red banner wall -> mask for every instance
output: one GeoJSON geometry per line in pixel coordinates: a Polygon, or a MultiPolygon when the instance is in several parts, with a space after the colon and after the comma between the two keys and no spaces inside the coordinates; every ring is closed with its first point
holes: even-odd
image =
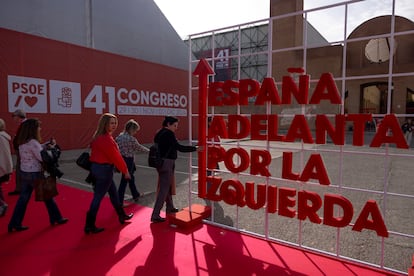
{"type": "Polygon", "coordinates": [[[5,120],[8,134],[14,135],[18,125],[11,119],[11,113],[17,109],[22,109],[27,113],[27,117],[36,117],[42,121],[42,136],[45,141],[54,136],[63,149],[85,148],[89,143],[101,114],[107,112],[115,113],[120,120],[116,135],[121,132],[126,121],[132,118],[140,122],[141,130],[136,137],[142,143],[151,143],[154,134],[160,126],[165,115],[177,116],[180,120],[177,139],[188,139],[188,108],[190,103],[188,97],[188,72],[174,68],[108,53],[0,28],[0,117],[5,120]]]}

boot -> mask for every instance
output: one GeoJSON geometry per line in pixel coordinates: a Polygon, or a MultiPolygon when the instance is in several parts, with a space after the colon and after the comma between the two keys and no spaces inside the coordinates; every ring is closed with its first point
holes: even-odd
{"type": "Polygon", "coordinates": [[[131,213],[127,215],[122,207],[123,206],[120,206],[116,208],[116,211],[118,215],[119,221],[122,224],[124,224],[125,221],[131,219],[133,217],[133,213],[131,213]]]}
{"type": "Polygon", "coordinates": [[[103,228],[99,228],[95,226],[96,216],[91,215],[88,211],[86,217],[86,222],[85,226],[84,231],[86,234],[93,233],[93,234],[101,232],[105,229],[103,228]]]}

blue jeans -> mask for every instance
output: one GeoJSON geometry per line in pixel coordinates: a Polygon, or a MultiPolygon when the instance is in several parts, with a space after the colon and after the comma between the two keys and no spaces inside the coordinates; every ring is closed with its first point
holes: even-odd
{"type": "MultiPolygon", "coordinates": [[[[13,212],[9,225],[13,227],[17,227],[22,226],[22,222],[26,211],[29,200],[33,191],[35,181],[42,176],[43,172],[26,172],[20,171],[20,177],[22,190],[13,212]]],[[[62,218],[60,211],[56,203],[53,198],[48,200],[44,201],[46,207],[49,215],[49,219],[51,224],[55,223],[62,218]]]]}
{"type": "Polygon", "coordinates": [[[129,184],[129,188],[134,199],[139,197],[139,193],[135,184],[135,178],[134,173],[136,169],[134,159],[134,157],[123,157],[125,161],[129,171],[131,178],[130,180],[125,179],[124,174],[122,174],[118,190],[119,198],[121,205],[124,200],[125,191],[127,186],[127,184],[129,184]]]}
{"type": "Polygon", "coordinates": [[[91,168],[91,174],[94,179],[95,183],[94,194],[92,201],[90,205],[89,212],[92,216],[96,217],[98,211],[102,200],[106,193],[108,192],[109,196],[110,196],[110,200],[115,210],[122,208],[119,200],[117,190],[115,184],[113,180],[114,166],[110,164],[102,164],[92,163],[91,168]]]}

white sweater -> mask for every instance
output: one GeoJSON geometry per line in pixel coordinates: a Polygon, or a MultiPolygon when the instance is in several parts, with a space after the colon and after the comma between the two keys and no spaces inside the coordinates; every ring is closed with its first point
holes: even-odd
{"type": "Polygon", "coordinates": [[[26,172],[38,172],[42,171],[42,163],[41,165],[42,158],[41,156],[42,146],[37,140],[33,139],[24,144],[21,144],[19,147],[20,163],[20,167],[21,171],[26,172]]]}
{"type": "Polygon", "coordinates": [[[10,142],[11,138],[9,134],[4,131],[0,131],[0,176],[1,176],[12,173],[13,167],[12,159],[11,155],[10,142]]]}

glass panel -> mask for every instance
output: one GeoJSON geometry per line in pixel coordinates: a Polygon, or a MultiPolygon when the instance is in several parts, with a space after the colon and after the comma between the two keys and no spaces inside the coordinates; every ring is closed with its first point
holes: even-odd
{"type": "Polygon", "coordinates": [[[303,46],[303,15],[291,15],[291,16],[275,19],[273,21],[273,49],[280,49],[303,46]],[[291,35],[295,33],[297,35],[291,35]]]}
{"type": "Polygon", "coordinates": [[[376,83],[369,84],[361,86],[362,92],[361,109],[360,113],[383,114],[388,113],[388,83],[378,82],[376,83]]]}
{"type": "Polygon", "coordinates": [[[389,49],[386,49],[389,37],[379,39],[366,39],[349,42],[347,46],[346,53],[346,59],[347,65],[346,72],[347,76],[375,75],[378,74],[389,74],[389,69],[390,53],[389,49]]]}
{"type": "Polygon", "coordinates": [[[414,114],[414,91],[409,88],[407,88],[406,91],[406,109],[405,113],[408,114],[414,114]]]}
{"type": "Polygon", "coordinates": [[[406,273],[407,269],[408,268],[412,267],[412,257],[413,253],[412,246],[412,238],[396,236],[390,236],[387,241],[384,245],[384,266],[398,270],[406,273]],[[395,253],[398,252],[398,254],[395,253]]]}
{"type": "Polygon", "coordinates": [[[368,41],[368,42],[365,46],[365,57],[370,61],[374,63],[381,63],[389,60],[391,55],[395,53],[396,43],[394,39],[394,49],[395,50],[391,51],[391,42],[390,38],[376,38],[368,41]]]}
{"type": "MultiPolygon", "coordinates": [[[[307,18],[308,23],[307,28],[307,43],[308,47],[322,46],[339,41],[344,41],[345,10],[345,6],[340,6],[338,7],[330,8],[307,13],[307,18]]],[[[306,3],[312,2],[314,1],[306,1],[305,6],[306,8],[306,3]]]]}
{"type": "MultiPolygon", "coordinates": [[[[394,60],[393,67],[393,73],[408,73],[412,71],[412,65],[414,62],[413,48],[414,42],[414,33],[403,35],[396,35],[395,37],[396,45],[394,46],[395,50],[394,60]]],[[[397,24],[397,27],[401,26],[401,31],[404,31],[408,27],[403,25],[408,25],[406,20],[403,24],[397,24]]],[[[411,31],[414,32],[414,27],[411,25],[411,31]]],[[[402,21],[401,19],[396,22],[402,21]]]]}
{"type": "Polygon", "coordinates": [[[240,58],[241,66],[240,79],[253,79],[258,81],[261,83],[263,80],[267,75],[267,59],[268,55],[266,54],[259,54],[261,55],[256,55],[244,56],[240,58]]]}
{"type": "Polygon", "coordinates": [[[357,259],[363,262],[367,262],[379,265],[381,262],[381,238],[377,236],[374,231],[361,231],[363,232],[352,231],[350,227],[341,229],[340,241],[340,250],[339,252],[341,256],[357,259]]]}
{"type": "MultiPolygon", "coordinates": [[[[361,24],[376,17],[392,14],[392,0],[387,0],[381,1],[381,4],[379,5],[377,0],[367,0],[350,4],[348,9],[347,28],[348,36],[353,32],[360,28],[361,24]]],[[[389,33],[391,29],[390,21],[388,25],[383,25],[379,28],[378,26],[370,31],[369,35],[382,34],[389,33]]]]}
{"type": "Polygon", "coordinates": [[[396,0],[395,3],[395,13],[396,15],[404,17],[412,21],[414,21],[414,15],[413,6],[411,1],[406,1],[396,0]]]}

